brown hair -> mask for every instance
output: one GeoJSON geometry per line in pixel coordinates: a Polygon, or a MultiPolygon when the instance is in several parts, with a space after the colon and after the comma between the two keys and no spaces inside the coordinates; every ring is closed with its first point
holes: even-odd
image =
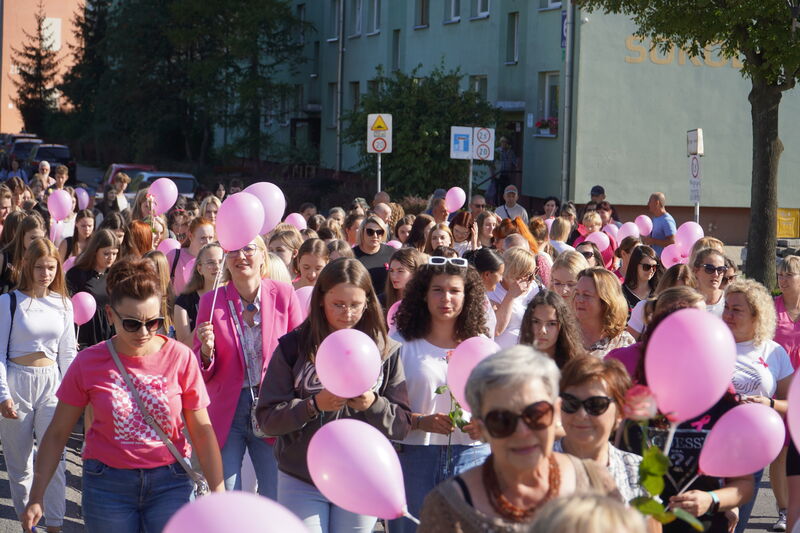
{"type": "Polygon", "coordinates": [[[616,275],[602,267],[592,267],[582,271],[578,276],[578,280],[584,277],[591,278],[593,282],[601,304],[602,334],[608,338],[614,338],[625,330],[629,312],[629,308],[621,290],[621,286],[616,275]]]}
{"type": "Polygon", "coordinates": [[[327,243],[328,253],[329,251],[329,257],[335,252],[339,254],[339,258],[342,257],[351,258],[355,259],[355,255],[351,246],[345,240],[337,239],[331,241],[327,243]]]}
{"type": "Polygon", "coordinates": [[[160,287],[160,280],[153,262],[148,259],[136,258],[129,258],[117,262],[110,268],[106,277],[106,286],[110,304],[115,305],[125,298],[143,301],[154,296],[161,299],[162,295],[160,287]]]}
{"type": "Polygon", "coordinates": [[[535,254],[539,252],[539,246],[536,240],[531,233],[521,217],[516,217],[513,221],[509,219],[503,219],[494,230],[494,242],[498,242],[503,240],[509,235],[515,233],[519,233],[525,238],[529,245],[531,251],[535,254]]]}
{"type": "Polygon", "coordinates": [[[23,218],[18,227],[15,233],[13,241],[9,244],[11,255],[10,265],[8,265],[11,269],[11,279],[15,284],[18,280],[18,269],[21,265],[25,254],[24,241],[25,234],[31,231],[38,229],[42,231],[46,236],[47,229],[43,218],[36,212],[32,212],[23,218]]]}
{"type": "MultiPolygon", "coordinates": [[[[394,252],[390,258],[388,263],[390,268],[393,261],[397,261],[411,271],[412,275],[416,272],[420,265],[424,264],[425,260],[425,256],[415,248],[405,247],[394,252]]],[[[394,287],[389,276],[387,276],[384,293],[385,301],[385,307],[388,309],[395,303],[400,300],[399,293],[394,287]]]]}
{"type": "Polygon", "coordinates": [[[73,267],[82,270],[91,270],[95,267],[97,251],[102,248],[109,247],[119,248],[120,244],[117,239],[116,235],[110,229],[99,229],[93,233],[83,251],[76,259],[73,267]]]}
{"type": "Polygon", "coordinates": [[[435,221],[432,216],[425,214],[418,214],[413,223],[405,244],[415,248],[420,252],[424,252],[427,238],[426,229],[430,224],[435,223],[435,221]]]}
{"type": "Polygon", "coordinates": [[[77,223],[81,220],[85,218],[91,218],[94,222],[95,218],[94,213],[88,209],[84,209],[78,211],[75,217],[75,226],[74,231],[72,237],[71,245],[67,251],[67,258],[74,254],[77,250],[78,246],[78,240],[79,240],[77,223]]]}
{"type": "Polygon", "coordinates": [[[330,253],[327,246],[323,240],[316,238],[310,238],[302,243],[298,251],[298,253],[292,261],[294,270],[300,273],[300,267],[299,262],[303,255],[314,255],[324,260],[327,265],[330,253]]]}
{"type": "Polygon", "coordinates": [[[60,255],[52,242],[45,238],[33,240],[23,256],[19,271],[19,282],[17,288],[22,291],[31,290],[35,286],[34,273],[35,263],[41,258],[45,257],[54,259],[57,263],[55,276],[48,289],[60,295],[65,299],[68,297],[68,293],[65,281],[60,255]]]}
{"type": "MultiPolygon", "coordinates": [[[[205,280],[198,270],[204,258],[212,248],[219,248],[221,251],[221,247],[216,241],[205,245],[200,249],[196,258],[191,277],[184,287],[183,294],[190,294],[201,290],[204,286],[205,280]]],[[[220,264],[220,269],[224,269],[224,264],[220,264]]]]}
{"type": "Polygon", "coordinates": [[[642,244],[641,240],[637,237],[632,236],[628,236],[623,239],[615,250],[614,253],[617,258],[622,258],[622,252],[628,253],[630,254],[634,248],[642,244]]]}
{"type": "MultiPolygon", "coordinates": [[[[465,241],[469,242],[473,236],[473,229],[474,219],[472,215],[469,211],[460,211],[449,221],[449,229],[453,232],[456,225],[460,225],[468,230],[468,235],[465,241]]],[[[453,243],[457,242],[453,236],[453,243]]]]}
{"type": "Polygon", "coordinates": [[[161,303],[161,314],[164,318],[164,330],[168,331],[172,324],[172,318],[175,299],[175,295],[170,280],[169,263],[163,252],[156,250],[152,250],[146,253],[144,257],[152,262],[160,281],[161,303]]]}
{"type": "Polygon", "coordinates": [[[688,265],[679,263],[674,265],[665,271],[655,288],[655,295],[657,296],[666,290],[672,287],[675,287],[679,281],[692,288],[696,288],[696,280],[691,268],[688,265]]]}
{"type": "Polygon", "coordinates": [[[10,245],[14,238],[17,230],[21,223],[21,222],[27,215],[26,211],[17,210],[11,212],[7,215],[3,225],[3,230],[0,234],[0,250],[5,251],[7,248],[10,253],[10,245]]]}
{"type": "Polygon", "coordinates": [[[431,237],[434,231],[443,231],[449,236],[450,240],[449,246],[453,245],[455,241],[450,226],[446,223],[439,223],[434,225],[428,233],[426,239],[424,252],[429,255],[433,253],[433,248],[431,240],[431,237]]]}
{"type": "Polygon", "coordinates": [[[621,417],[626,392],[631,386],[631,380],[624,365],[619,360],[608,358],[603,359],[589,355],[585,355],[570,360],[561,370],[561,376],[559,390],[563,391],[570,387],[579,386],[593,380],[598,380],[603,382],[609,394],[614,400],[617,405],[617,413],[621,417]]]}
{"type": "Polygon", "coordinates": [[[541,245],[548,240],[548,228],[545,222],[540,218],[532,218],[529,223],[529,230],[536,241],[541,245]]]}
{"type": "Polygon", "coordinates": [[[142,220],[133,220],[130,224],[123,240],[121,247],[120,255],[122,255],[126,258],[130,256],[139,258],[152,249],[153,235],[151,226],[142,220]]]}
{"type": "Polygon", "coordinates": [[[560,370],[571,360],[586,354],[582,342],[581,333],[577,326],[577,322],[571,309],[560,295],[551,290],[543,289],[529,303],[523,315],[519,338],[519,344],[534,346],[533,315],[536,307],[544,305],[550,306],[556,311],[556,315],[559,325],[559,332],[557,340],[554,360],[560,370]]]}
{"type": "Polygon", "coordinates": [[[655,272],[648,282],[649,288],[651,292],[657,287],[664,269],[653,248],[647,245],[642,245],[634,248],[629,261],[623,284],[629,288],[634,289],[638,288],[638,268],[644,256],[656,262],[656,266],[655,272]]]}

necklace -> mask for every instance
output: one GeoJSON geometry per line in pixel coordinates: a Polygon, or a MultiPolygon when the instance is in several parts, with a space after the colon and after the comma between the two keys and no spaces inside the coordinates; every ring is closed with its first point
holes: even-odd
{"type": "Polygon", "coordinates": [[[493,456],[491,455],[487,458],[482,468],[482,481],[492,508],[502,517],[507,520],[518,523],[529,521],[541,505],[552,499],[558,494],[560,486],[560,471],[555,456],[551,454],[548,459],[549,463],[548,489],[541,501],[528,508],[520,508],[514,505],[503,495],[496,472],[493,467],[493,456]]]}
{"type": "Polygon", "coordinates": [[[244,297],[240,296],[240,298],[246,305],[245,309],[250,312],[254,312],[256,309],[256,305],[252,302],[248,302],[244,297]]]}

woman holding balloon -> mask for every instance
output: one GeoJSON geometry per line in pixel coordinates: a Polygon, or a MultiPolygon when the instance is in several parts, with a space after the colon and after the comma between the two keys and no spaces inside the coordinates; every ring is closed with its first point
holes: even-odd
{"type": "MultiPolygon", "coordinates": [[[[422,266],[409,284],[395,319],[400,340],[403,344],[402,355],[412,413],[411,434],[397,442],[410,514],[417,516],[427,493],[443,480],[482,463],[488,453],[488,448],[480,443],[476,424],[470,423],[459,429],[454,426],[449,415],[453,407],[449,392],[439,390],[446,382],[449,355],[462,341],[485,334],[484,291],[479,275],[461,258],[430,257],[428,264],[422,266]]],[[[413,524],[408,519],[399,519],[391,523],[391,532],[415,531],[413,524]]]]}
{"type": "Polygon", "coordinates": [[[176,297],[174,308],[174,323],[177,340],[189,346],[192,345],[198,310],[201,297],[205,294],[213,290],[215,280],[219,271],[222,267],[224,254],[222,248],[216,243],[209,243],[202,247],[199,251],[188,282],[184,288],[184,292],[176,297]]]}
{"type": "MultiPolygon", "coordinates": [[[[388,337],[381,310],[367,270],[355,259],[339,259],[325,266],[312,292],[309,317],[299,328],[280,338],[261,389],[257,414],[260,426],[269,434],[278,436],[276,451],[279,471],[277,500],[302,519],[310,531],[318,533],[356,531],[371,531],[377,519],[347,511],[329,500],[315,486],[311,476],[326,474],[322,472],[311,472],[307,454],[310,440],[326,422],[350,418],[366,422],[391,439],[403,439],[409,431],[411,419],[404,373],[400,358],[400,344],[388,337]],[[341,346],[350,346],[359,351],[369,351],[374,357],[374,364],[350,367],[345,360],[347,353],[341,346]],[[331,361],[341,369],[342,375],[332,376],[323,373],[331,361]]],[[[342,465],[356,483],[360,468],[374,468],[368,457],[363,465],[342,465]]]]}
{"type": "MultiPolygon", "coordinates": [[[[21,515],[27,505],[33,475],[32,468],[35,438],[40,442],[54,415],[57,402],[56,393],[60,383],[76,354],[76,344],[73,320],[73,307],[68,297],[58,251],[50,241],[42,238],[33,241],[26,251],[20,266],[17,290],[0,297],[0,410],[0,434],[9,477],[12,498],[16,514],[21,515]]],[[[62,457],[56,468],[56,475],[48,486],[45,497],[47,532],[61,531],[65,512],[65,463],[62,457]]]]}

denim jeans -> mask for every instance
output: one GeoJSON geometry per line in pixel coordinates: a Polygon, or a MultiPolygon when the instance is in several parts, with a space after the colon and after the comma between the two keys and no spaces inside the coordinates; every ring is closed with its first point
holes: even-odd
{"type": "MultiPolygon", "coordinates": [[[[448,447],[444,445],[396,445],[403,473],[405,489],[409,513],[418,518],[425,498],[434,487],[445,480],[482,464],[491,452],[487,443],[478,446],[450,445],[450,457],[448,462],[448,447]]],[[[389,522],[389,533],[415,533],[416,525],[407,518],[400,518],[389,522]]]]}
{"type": "Polygon", "coordinates": [[[752,499],[748,502],[740,506],[739,511],[739,520],[734,533],[744,533],[755,503],[759,488],[759,485],[763,475],[764,470],[763,469],[753,474],[755,483],[752,499]]]}
{"type": "Polygon", "coordinates": [[[371,533],[377,521],[377,518],[353,513],[345,510],[331,503],[315,486],[278,471],[278,502],[299,517],[304,523],[310,533],[347,533],[356,532],[371,533]]]}
{"type": "Polygon", "coordinates": [[[242,388],[236,410],[226,442],[221,451],[225,486],[226,490],[242,490],[241,472],[244,455],[247,449],[251,458],[258,483],[258,494],[276,500],[277,496],[277,462],[274,455],[273,446],[264,440],[253,435],[250,420],[250,412],[252,401],[249,388],[242,388]]]}
{"type": "Polygon", "coordinates": [[[193,488],[193,483],[184,470],[178,463],[150,469],[119,469],[110,467],[95,459],[87,459],[84,463],[82,493],[82,505],[86,531],[90,533],[160,533],[170,518],[188,501],[193,488]]]}

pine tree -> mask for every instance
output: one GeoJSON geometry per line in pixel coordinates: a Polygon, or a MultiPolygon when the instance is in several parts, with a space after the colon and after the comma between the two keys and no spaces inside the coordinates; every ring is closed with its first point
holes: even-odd
{"type": "Polygon", "coordinates": [[[27,131],[43,134],[46,116],[56,105],[55,99],[56,95],[55,82],[57,62],[57,55],[48,39],[48,28],[45,21],[44,6],[40,0],[35,16],[36,22],[36,29],[33,34],[23,31],[26,40],[21,49],[12,48],[12,58],[18,70],[18,77],[12,80],[17,90],[17,97],[13,100],[21,114],[27,131]]]}
{"type": "Polygon", "coordinates": [[[106,50],[106,40],[111,0],[87,0],[73,18],[76,44],[70,46],[74,66],[65,74],[60,89],[76,111],[91,118],[91,114],[94,112],[108,66],[106,50]]]}

